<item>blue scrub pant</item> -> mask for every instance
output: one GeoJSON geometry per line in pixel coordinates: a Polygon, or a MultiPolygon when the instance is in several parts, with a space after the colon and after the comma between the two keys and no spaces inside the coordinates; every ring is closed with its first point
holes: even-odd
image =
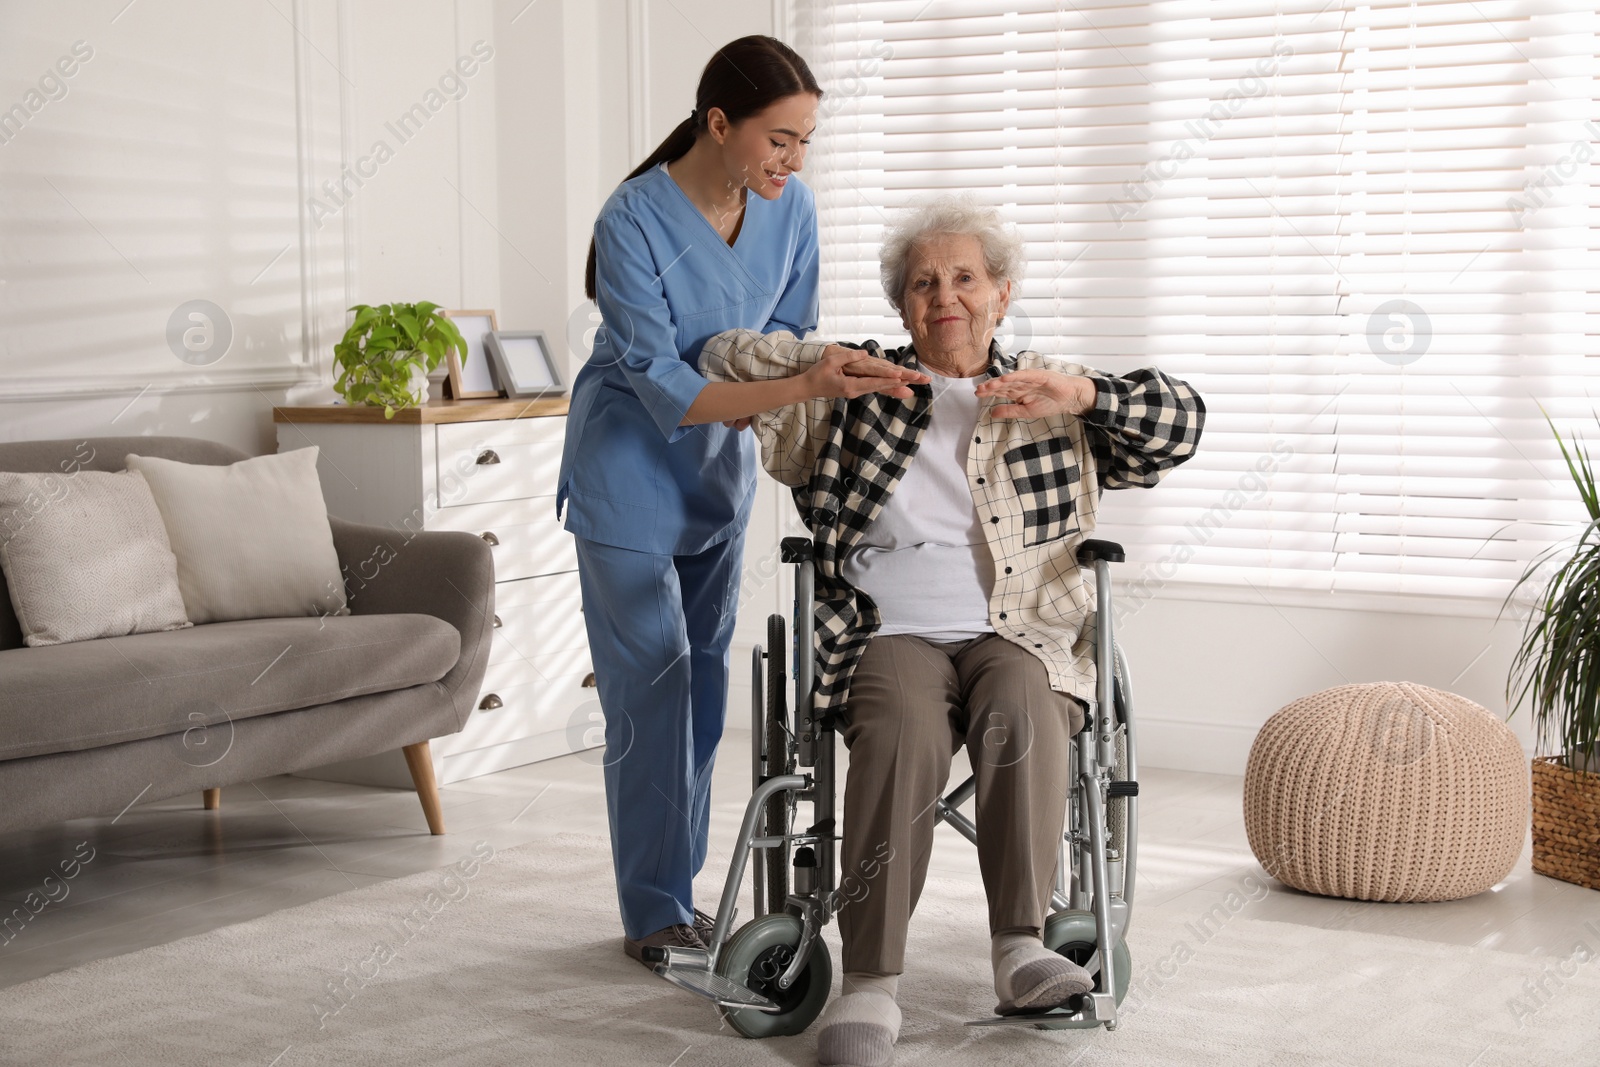
{"type": "Polygon", "coordinates": [[[692,880],[706,859],[711,771],[725,721],[730,649],[738,600],[744,539],[742,526],[732,537],[698,554],[677,556],[627,550],[576,537],[584,617],[605,725],[604,773],[616,882],[625,936],[636,940],[665,927],[693,921],[692,880]]]}

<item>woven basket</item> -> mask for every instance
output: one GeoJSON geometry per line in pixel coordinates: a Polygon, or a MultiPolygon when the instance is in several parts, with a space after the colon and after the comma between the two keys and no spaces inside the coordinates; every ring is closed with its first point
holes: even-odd
{"type": "Polygon", "coordinates": [[[1523,847],[1529,820],[1529,791],[1526,756],[1511,729],[1483,707],[1460,696],[1410,682],[1383,682],[1340,686],[1296,700],[1270,717],[1257,735],[1248,758],[1244,786],[1245,825],[1251,848],[1269,875],[1290,886],[1310,893],[1370,901],[1437,901],[1457,899],[1488,890],[1511,871],[1523,847]]]}
{"type": "Polygon", "coordinates": [[[1533,826],[1532,869],[1538,873],[1592,889],[1600,889],[1600,774],[1573,771],[1566,766],[1562,756],[1535,757],[1532,764],[1533,826]]]}

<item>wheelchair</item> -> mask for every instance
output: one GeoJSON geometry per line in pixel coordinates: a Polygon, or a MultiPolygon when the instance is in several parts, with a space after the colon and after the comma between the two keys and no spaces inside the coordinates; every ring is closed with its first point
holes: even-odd
{"type": "MultiPolygon", "coordinates": [[[[646,949],[644,959],[660,977],[715,1003],[735,1031],[752,1038],[799,1034],[819,1016],[831,991],[833,966],[822,931],[838,909],[835,798],[835,725],[830,716],[812,713],[814,570],[811,539],[792,536],[781,541],[781,560],[796,567],[796,593],[791,637],[781,614],[768,617],[767,648],[755,647],[752,659],[752,795],[747,803],[707,950],[671,947],[646,949]],[[738,899],[747,866],[753,883],[755,915],[736,930],[738,899]],[[801,803],[810,806],[809,826],[796,830],[801,803]],[[786,668],[786,648],[792,648],[793,669],[786,668]]],[[[1073,774],[1051,909],[1042,932],[1044,945],[1086,968],[1095,978],[1093,989],[1050,1011],[973,1020],[968,1026],[1027,1026],[1041,1029],[1118,1028],[1117,1010],[1129,986],[1131,960],[1125,941],[1135,884],[1138,794],[1136,748],[1126,661],[1113,636],[1109,564],[1125,560],[1119,544],[1088,539],[1078,549],[1078,562],[1095,573],[1097,692],[1069,754],[1073,774]]],[[[976,824],[959,810],[977,788],[970,778],[936,801],[937,818],[976,843],[976,824]]]]}

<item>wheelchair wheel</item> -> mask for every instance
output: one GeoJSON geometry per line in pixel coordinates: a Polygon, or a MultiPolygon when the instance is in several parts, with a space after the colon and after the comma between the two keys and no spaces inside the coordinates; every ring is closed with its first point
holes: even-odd
{"type": "MultiPolygon", "coordinates": [[[[765,773],[768,777],[792,773],[795,761],[788,722],[785,620],[782,615],[773,614],[768,617],[765,734],[765,773]]],[[[789,851],[787,847],[765,849],[763,858],[766,864],[767,912],[780,913],[786,909],[789,875],[789,851]]],[[[772,836],[789,834],[791,828],[793,797],[780,792],[768,799],[765,814],[765,835],[772,836]]]]}
{"type": "Polygon", "coordinates": [[[775,981],[792,959],[802,931],[801,921],[791,914],[777,913],[756,918],[736,931],[718,955],[716,973],[768,998],[780,1006],[775,1013],[752,1007],[721,1009],[724,1017],[743,1037],[758,1038],[795,1035],[805,1030],[821,1012],[831,991],[832,965],[827,943],[818,937],[804,968],[789,990],[779,990],[775,981]]]}
{"type": "MultiPolygon", "coordinates": [[[[1097,926],[1094,913],[1083,910],[1067,910],[1052,914],[1046,920],[1043,936],[1044,946],[1083,966],[1097,950],[1097,926]]],[[[1131,975],[1131,959],[1125,940],[1119,940],[1113,948],[1113,965],[1115,972],[1115,1000],[1120,1008],[1126,993],[1131,975]]],[[[1060,1022],[1042,1022],[1038,1024],[1041,1029],[1061,1029],[1080,1028],[1100,1024],[1081,1021],[1064,1021],[1060,1022]]],[[[1096,973],[1094,991],[1102,991],[1103,970],[1096,973]]]]}

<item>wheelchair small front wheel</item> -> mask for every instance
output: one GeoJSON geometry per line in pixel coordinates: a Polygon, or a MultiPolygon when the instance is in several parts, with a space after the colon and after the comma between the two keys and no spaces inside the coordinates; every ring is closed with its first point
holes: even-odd
{"type": "Polygon", "coordinates": [[[735,932],[718,955],[716,972],[778,1004],[776,1012],[753,1008],[722,1008],[723,1017],[743,1036],[757,1038],[794,1035],[803,1032],[820,1014],[831,990],[832,966],[828,946],[819,935],[799,976],[787,990],[779,989],[776,980],[791,963],[803,929],[800,919],[788,913],[773,913],[754,919],[735,932]]]}
{"type": "MultiPolygon", "coordinates": [[[[1043,933],[1043,946],[1081,965],[1085,965],[1097,950],[1097,923],[1093,913],[1086,910],[1066,910],[1049,915],[1043,933]]],[[[1113,949],[1113,965],[1115,973],[1114,1000],[1120,1008],[1125,997],[1131,976],[1131,958],[1125,940],[1118,940],[1113,949]]],[[[1039,1022],[1038,1027],[1045,1029],[1082,1028],[1101,1024],[1085,1021],[1039,1022]]],[[[1096,970],[1093,991],[1103,992],[1103,970],[1096,970]]]]}

